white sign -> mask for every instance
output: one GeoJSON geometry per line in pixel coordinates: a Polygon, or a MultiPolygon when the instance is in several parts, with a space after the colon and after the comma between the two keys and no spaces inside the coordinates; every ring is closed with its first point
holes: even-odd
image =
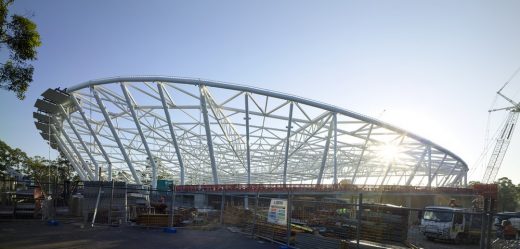
{"type": "Polygon", "coordinates": [[[268,215],[267,222],[272,223],[280,225],[286,225],[287,223],[287,200],[283,199],[271,199],[268,215]]]}

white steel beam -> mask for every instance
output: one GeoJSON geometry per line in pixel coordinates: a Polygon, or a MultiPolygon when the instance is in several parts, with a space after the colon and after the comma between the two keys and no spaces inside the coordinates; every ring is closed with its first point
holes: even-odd
{"type": "MultiPolygon", "coordinates": [[[[447,154],[444,154],[443,158],[436,169],[432,176],[432,179],[431,177],[429,184],[428,182],[428,186],[432,186],[431,185],[434,178],[435,180],[437,176],[439,171],[443,165],[447,157],[447,154]]],[[[436,180],[436,186],[438,186],[438,181],[436,180]]]]}
{"type": "MultiPolygon", "coordinates": [[[[380,185],[384,185],[385,183],[385,181],[392,167],[395,163],[395,158],[392,158],[390,162],[388,164],[386,168],[386,170],[381,183],[380,185]]],[[[397,143],[397,148],[400,148],[401,144],[402,145],[405,138],[405,137],[406,136],[402,135],[400,140],[398,144],[397,143]]],[[[379,178],[379,176],[377,180],[376,181],[376,185],[379,178]]],[[[399,151],[398,152],[399,154],[399,151]]]]}
{"type": "Polygon", "coordinates": [[[99,166],[96,159],[93,157],[88,148],[84,142],[81,136],[76,129],[73,123],[70,119],[67,113],[63,107],[62,105],[58,105],[60,110],[62,114],[65,119],[76,136],[79,142],[82,146],[84,150],[87,154],[88,156],[91,160],[95,167],[94,172],[94,180],[97,181],[99,180],[99,166]]]}
{"type": "Polygon", "coordinates": [[[123,93],[132,117],[137,129],[143,145],[147,154],[150,163],[152,168],[151,186],[153,190],[157,188],[157,166],[155,161],[155,157],[152,154],[141,127],[140,122],[136,114],[135,107],[134,109],[135,102],[131,96],[125,84],[124,83],[120,83],[121,88],[123,93]]]}
{"type": "Polygon", "coordinates": [[[98,105],[105,119],[105,121],[108,125],[115,140],[128,166],[137,185],[138,184],[142,184],[140,178],[137,174],[123,144],[122,143],[109,115],[100,97],[96,88],[97,87],[92,87],[92,91],[98,105]]]}
{"type": "MultiPolygon", "coordinates": [[[[171,118],[169,111],[169,109],[166,103],[166,97],[167,93],[164,87],[161,83],[158,83],[157,85],[161,99],[162,105],[165,113],[166,121],[168,124],[168,126],[170,133],[173,145],[176,152],[177,159],[179,164],[180,172],[180,179],[181,185],[184,185],[185,179],[185,171],[182,156],[178,145],[177,138],[174,131],[171,118]]],[[[173,101],[169,95],[168,96],[170,102],[174,102],[173,101]]]]}
{"type": "Polygon", "coordinates": [[[358,171],[359,173],[359,168],[363,159],[365,151],[366,151],[369,140],[373,129],[373,124],[371,124],[366,138],[360,155],[359,159],[353,174],[352,177],[352,181],[351,179],[352,184],[354,184],[357,176],[358,171]]]}
{"type": "Polygon", "coordinates": [[[289,113],[289,117],[287,129],[287,133],[285,151],[283,177],[283,182],[284,186],[286,185],[287,181],[287,171],[289,148],[290,144],[290,140],[292,124],[293,106],[293,102],[290,102],[289,113]]]}
{"type": "Polygon", "coordinates": [[[89,135],[93,137],[108,165],[107,173],[108,175],[108,181],[112,181],[112,172],[111,161],[101,142],[100,141],[91,125],[89,120],[88,120],[82,107],[79,103],[74,94],[71,94],[71,98],[73,101],[75,105],[90,133],[89,135]]]}
{"type": "Polygon", "coordinates": [[[430,188],[431,188],[431,183],[433,179],[432,170],[432,157],[431,146],[428,145],[428,182],[427,187],[430,188]]]}
{"type": "Polygon", "coordinates": [[[208,115],[206,99],[203,88],[206,86],[202,85],[199,85],[200,97],[200,103],[203,117],[207,143],[208,148],[208,152],[210,159],[212,172],[213,182],[215,184],[219,184],[216,162],[214,154],[213,142],[211,134],[211,132],[208,115]]]}
{"type": "MultiPolygon", "coordinates": [[[[84,160],[80,153],[77,149],[75,145],[72,141],[68,135],[64,130],[63,132],[61,132],[77,157],[80,161],[83,169],[84,169],[87,174],[87,178],[91,180],[94,179],[94,176],[89,166],[84,160]]],[[[60,134],[54,126],[55,125],[51,125],[50,127],[55,134],[60,134]]],[[[59,123],[56,117],[54,115],[53,117],[54,121],[56,124],[59,123]]]]}
{"type": "Polygon", "coordinates": [[[447,181],[452,175],[454,171],[457,167],[459,162],[457,162],[451,169],[449,174],[447,175],[446,176],[443,181],[441,185],[441,186],[445,186],[445,185],[447,181]]]}
{"type": "Polygon", "coordinates": [[[422,164],[425,157],[428,151],[428,147],[426,147],[423,151],[423,153],[420,159],[415,166],[407,181],[405,185],[408,186],[410,185],[418,169],[421,165],[422,164]]]}
{"type": "Polygon", "coordinates": [[[52,134],[52,135],[60,148],[62,153],[65,155],[73,167],[74,169],[78,174],[81,180],[84,181],[88,180],[83,171],[77,164],[77,163],[73,157],[72,158],[71,153],[69,149],[63,143],[63,142],[60,137],[55,135],[57,134],[52,134]]]}
{"type": "Polygon", "coordinates": [[[332,120],[329,127],[328,132],[327,139],[325,145],[320,168],[317,180],[317,185],[319,185],[322,183],[322,179],[324,170],[326,163],[330,145],[330,141],[332,136],[332,133],[334,125],[334,120],[332,120]]]}
{"type": "Polygon", "coordinates": [[[457,184],[458,182],[459,184],[460,185],[461,185],[460,180],[467,172],[466,170],[462,169],[460,169],[460,173],[458,174],[457,175],[450,184],[451,185],[453,186],[457,184]]]}
{"type": "MultiPolygon", "coordinates": [[[[312,120],[315,122],[311,124],[313,125],[304,126],[308,129],[310,126],[310,130],[315,130],[311,132],[310,133],[305,130],[300,129],[298,132],[302,134],[296,134],[295,136],[296,131],[291,131],[291,138],[292,136],[294,141],[302,141],[297,145],[293,145],[294,149],[289,153],[288,158],[290,158],[295,154],[303,147],[307,145],[308,147],[309,145],[308,141],[312,138],[316,138],[315,135],[325,126],[327,122],[331,119],[332,115],[323,115],[317,120],[312,120]],[[324,119],[326,119],[324,121],[320,122],[320,121],[324,119]]],[[[285,162],[283,161],[279,162],[281,163],[276,163],[276,166],[278,166],[285,162]]],[[[276,147],[271,145],[271,149],[275,149],[276,147]]]]}
{"type": "Polygon", "coordinates": [[[238,132],[234,126],[234,125],[222,111],[222,110],[215,101],[206,86],[203,88],[206,106],[209,107],[214,116],[216,121],[220,128],[222,132],[223,138],[227,143],[235,155],[238,161],[246,168],[244,164],[243,154],[245,150],[244,142],[242,136],[238,132]]]}
{"type": "Polygon", "coordinates": [[[250,148],[249,119],[250,121],[249,112],[249,95],[247,92],[244,94],[245,98],[245,113],[246,133],[246,149],[247,169],[247,184],[251,184],[251,165],[250,148]]]}
{"type": "Polygon", "coordinates": [[[338,183],[337,174],[337,113],[334,113],[333,117],[334,127],[334,145],[333,143],[334,149],[334,155],[333,153],[334,158],[333,165],[334,172],[333,173],[333,184],[337,184],[338,183]]]}

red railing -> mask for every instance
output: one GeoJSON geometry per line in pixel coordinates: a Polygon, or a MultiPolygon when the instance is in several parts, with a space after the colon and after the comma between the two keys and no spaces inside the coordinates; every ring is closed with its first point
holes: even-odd
{"type": "Polygon", "coordinates": [[[324,184],[320,185],[312,184],[288,184],[286,185],[280,184],[219,184],[217,185],[182,185],[176,186],[176,191],[181,192],[220,192],[224,191],[229,192],[308,192],[323,192],[346,191],[380,192],[399,192],[406,193],[410,192],[431,193],[446,193],[469,194],[478,194],[478,191],[472,188],[455,188],[447,187],[431,188],[420,186],[398,186],[394,185],[382,186],[365,186],[363,187],[350,184],[345,185],[343,184],[324,184]]]}

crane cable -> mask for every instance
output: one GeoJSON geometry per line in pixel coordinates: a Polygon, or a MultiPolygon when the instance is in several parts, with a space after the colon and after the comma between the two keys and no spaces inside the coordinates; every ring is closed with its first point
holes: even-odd
{"type": "MultiPolygon", "coordinates": [[[[499,127],[490,139],[489,133],[490,135],[491,112],[488,112],[488,116],[487,118],[485,134],[484,143],[484,147],[481,153],[476,161],[471,168],[469,178],[473,178],[472,177],[477,169],[484,169],[485,172],[487,166],[485,162],[487,158],[488,152],[494,143],[501,129],[499,129],[505,125],[506,119],[503,120],[499,127]]],[[[514,72],[497,92],[494,97],[489,110],[491,110],[495,108],[496,103],[498,99],[498,95],[511,81],[520,71],[520,66],[514,72]]],[[[514,94],[517,95],[520,91],[520,89],[514,94]]]]}
{"type": "Polygon", "coordinates": [[[486,140],[484,146],[484,147],[478,158],[471,168],[469,177],[471,178],[479,168],[484,170],[483,174],[485,172],[487,165],[486,160],[487,162],[489,151],[494,145],[501,130],[501,129],[505,124],[507,120],[507,118],[502,121],[498,127],[499,127],[491,137],[489,135],[489,129],[491,117],[491,113],[488,113],[488,123],[486,129],[486,140]]]}
{"type": "Polygon", "coordinates": [[[501,92],[510,82],[520,71],[520,67],[516,69],[516,70],[511,76],[499,90],[498,92],[501,92]]]}

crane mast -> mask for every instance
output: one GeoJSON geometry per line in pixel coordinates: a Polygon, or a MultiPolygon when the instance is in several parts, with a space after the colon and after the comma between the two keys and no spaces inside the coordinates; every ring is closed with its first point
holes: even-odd
{"type": "MultiPolygon", "coordinates": [[[[496,93],[503,98],[508,102],[512,104],[512,106],[503,108],[489,110],[489,112],[504,110],[509,111],[506,121],[496,139],[496,143],[485,171],[484,176],[482,180],[483,183],[489,183],[494,181],[499,170],[506,153],[512,137],[513,132],[517,122],[520,111],[520,105],[511,99],[500,93],[509,82],[509,81],[496,93]]],[[[519,72],[517,71],[514,75],[519,72]]]]}
{"type": "Polygon", "coordinates": [[[519,112],[517,111],[510,111],[504,126],[503,126],[498,138],[497,137],[495,148],[494,148],[487,166],[484,175],[482,182],[487,183],[493,182],[499,170],[506,153],[511,140],[512,135],[517,121],[519,112]]]}

